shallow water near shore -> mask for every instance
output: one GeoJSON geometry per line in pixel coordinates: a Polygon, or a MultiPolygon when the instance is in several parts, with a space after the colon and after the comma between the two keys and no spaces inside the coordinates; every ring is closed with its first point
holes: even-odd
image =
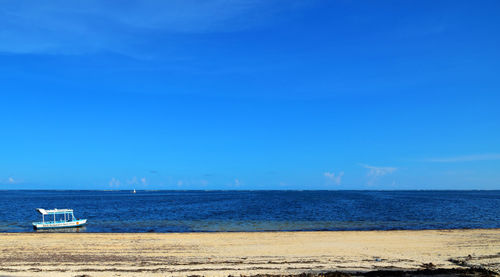
{"type": "Polygon", "coordinates": [[[56,231],[83,232],[181,232],[286,231],[345,230],[410,230],[435,229],[500,228],[500,191],[144,191],[138,190],[135,195],[128,191],[103,191],[7,190],[0,193],[0,232],[32,232],[31,222],[41,220],[35,208],[73,208],[77,218],[87,218],[89,223],[86,227],[74,229],[60,229],[56,231]]]}

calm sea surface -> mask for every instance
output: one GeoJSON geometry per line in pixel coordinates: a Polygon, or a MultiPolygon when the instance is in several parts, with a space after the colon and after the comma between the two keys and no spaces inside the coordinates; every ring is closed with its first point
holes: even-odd
{"type": "Polygon", "coordinates": [[[128,191],[5,191],[0,191],[0,232],[33,232],[31,222],[42,219],[35,209],[71,208],[75,210],[75,217],[88,219],[88,226],[76,229],[62,229],[62,231],[97,232],[201,232],[224,231],[269,231],[356,230],[432,229],[451,228],[500,228],[500,191],[137,191],[136,195],[128,191]]]}

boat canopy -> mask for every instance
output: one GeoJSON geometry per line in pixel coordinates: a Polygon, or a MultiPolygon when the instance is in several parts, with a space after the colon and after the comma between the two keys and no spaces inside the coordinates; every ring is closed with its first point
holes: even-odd
{"type": "Polygon", "coordinates": [[[53,214],[62,214],[73,213],[73,210],[71,209],[59,209],[47,210],[39,208],[37,208],[37,210],[40,214],[44,215],[53,214]]]}

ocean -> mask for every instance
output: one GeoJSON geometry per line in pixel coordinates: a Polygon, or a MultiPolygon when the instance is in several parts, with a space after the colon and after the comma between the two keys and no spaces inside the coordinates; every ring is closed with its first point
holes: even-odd
{"type": "Polygon", "coordinates": [[[73,232],[190,232],[285,231],[384,230],[458,229],[471,228],[500,228],[500,191],[243,191],[138,191],[133,195],[131,191],[31,190],[2,190],[0,194],[0,232],[36,232],[32,227],[31,222],[41,220],[41,216],[36,212],[35,208],[67,208],[74,209],[76,218],[88,218],[88,225],[81,228],[61,229],[56,231],[73,232]]]}

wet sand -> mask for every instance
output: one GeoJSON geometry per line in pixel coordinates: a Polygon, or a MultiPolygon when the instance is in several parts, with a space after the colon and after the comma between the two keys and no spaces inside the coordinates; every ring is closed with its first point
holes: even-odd
{"type": "Polygon", "coordinates": [[[308,232],[216,233],[172,233],[168,234],[150,233],[8,233],[0,234],[0,276],[181,276],[198,275],[211,276],[314,273],[334,271],[351,272],[365,272],[377,270],[416,270],[424,268],[461,268],[480,267],[500,273],[500,229],[480,230],[438,230],[416,231],[308,232]]]}

